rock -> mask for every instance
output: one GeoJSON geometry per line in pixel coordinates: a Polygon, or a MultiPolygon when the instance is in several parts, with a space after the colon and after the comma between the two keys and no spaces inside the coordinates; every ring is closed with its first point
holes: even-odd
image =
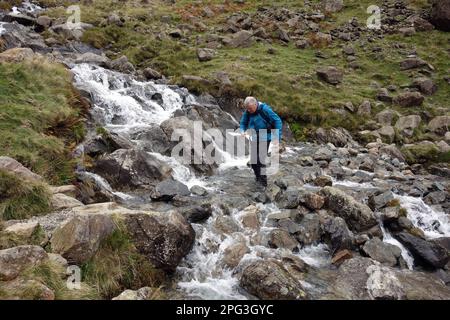
{"type": "Polygon", "coordinates": [[[419,106],[423,104],[424,98],[419,92],[406,92],[399,94],[394,100],[395,103],[403,107],[410,107],[419,106]]]}
{"type": "Polygon", "coordinates": [[[326,201],[326,206],[332,210],[337,215],[341,217],[345,220],[352,230],[359,232],[370,228],[377,224],[375,216],[371,209],[367,206],[357,201],[352,197],[337,188],[327,186],[321,190],[324,193],[326,201]]]}
{"type": "Polygon", "coordinates": [[[271,260],[256,260],[247,266],[243,271],[240,281],[240,285],[251,294],[261,299],[280,300],[299,300],[305,299],[309,298],[299,282],[292,276],[281,266],[277,263],[271,260]]]}
{"type": "Polygon", "coordinates": [[[195,233],[192,227],[181,214],[174,212],[167,212],[163,213],[155,212],[146,212],[142,213],[133,213],[125,214],[125,223],[129,234],[135,246],[140,253],[146,256],[155,267],[169,272],[173,272],[183,257],[189,253],[193,245],[195,238],[195,233]]]}
{"type": "Polygon", "coordinates": [[[427,65],[427,62],[419,58],[408,58],[400,62],[400,70],[407,70],[416,68],[421,67],[427,65]]]}
{"type": "Polygon", "coordinates": [[[107,67],[109,63],[109,59],[105,56],[103,55],[99,55],[91,52],[87,52],[82,54],[75,59],[75,63],[81,64],[82,63],[95,64],[103,67],[107,67]]]}
{"type": "Polygon", "coordinates": [[[92,157],[97,157],[103,154],[107,153],[111,153],[119,149],[133,149],[133,143],[123,135],[105,130],[105,132],[87,139],[84,143],[84,153],[92,157]]]}
{"type": "Polygon", "coordinates": [[[342,0],[324,0],[323,2],[322,0],[322,5],[325,12],[328,12],[333,13],[338,12],[342,10],[344,6],[344,1],[342,0]]]}
{"type": "Polygon", "coordinates": [[[177,195],[186,196],[191,195],[188,187],[182,183],[178,181],[171,179],[167,179],[157,184],[154,190],[151,194],[151,198],[154,200],[165,201],[169,201],[177,195]]]}
{"type": "Polygon", "coordinates": [[[0,53],[0,63],[17,63],[22,62],[26,60],[29,60],[36,56],[32,49],[28,48],[12,48],[0,53]]]}
{"type": "Polygon", "coordinates": [[[112,60],[109,64],[110,68],[114,70],[116,70],[123,73],[133,73],[135,70],[134,66],[129,62],[127,57],[126,56],[122,56],[114,60],[112,60]]]}
{"type": "Polygon", "coordinates": [[[110,24],[115,25],[121,27],[124,25],[125,19],[120,17],[120,16],[114,13],[111,13],[107,18],[107,23],[110,24]]]}
{"type": "Polygon", "coordinates": [[[112,300],[134,300],[132,301],[141,300],[151,300],[155,293],[156,289],[149,287],[144,287],[137,290],[126,290],[119,295],[113,298],[112,300]]]}
{"type": "Polygon", "coordinates": [[[313,158],[314,160],[319,161],[323,161],[321,160],[328,161],[328,163],[331,159],[333,155],[333,152],[329,149],[325,147],[321,147],[314,153],[313,158]]]}
{"type": "Polygon", "coordinates": [[[417,16],[413,18],[412,21],[414,28],[419,32],[433,31],[434,27],[431,23],[424,19],[418,16],[417,16]]]}
{"type": "Polygon", "coordinates": [[[36,19],[27,15],[23,14],[19,12],[18,13],[14,12],[9,12],[11,13],[7,13],[3,18],[1,21],[13,23],[11,22],[16,22],[19,24],[30,27],[34,27],[37,23],[36,24],[36,19]]]}
{"type": "Polygon", "coordinates": [[[357,114],[361,116],[370,116],[371,112],[371,104],[369,100],[366,100],[358,107],[357,114]]]}
{"type": "Polygon", "coordinates": [[[52,194],[62,194],[66,195],[70,197],[76,198],[79,193],[77,186],[73,185],[66,185],[62,186],[56,186],[50,187],[50,190],[52,194]]]}
{"type": "Polygon", "coordinates": [[[399,28],[399,32],[402,36],[407,37],[414,35],[416,32],[415,28],[413,27],[402,27],[404,28],[399,28]]]}
{"type": "Polygon", "coordinates": [[[295,42],[295,47],[299,49],[304,49],[308,47],[309,45],[308,41],[304,39],[300,39],[295,42]]]}
{"type": "Polygon", "coordinates": [[[331,263],[335,265],[339,265],[346,260],[351,259],[353,256],[351,252],[349,250],[345,249],[340,251],[339,251],[335,254],[331,260],[331,263]]]}
{"type": "Polygon", "coordinates": [[[8,281],[14,279],[19,276],[21,272],[28,268],[35,266],[39,264],[48,258],[48,256],[44,249],[38,246],[26,245],[0,250],[0,281],[8,281]]]}
{"type": "Polygon", "coordinates": [[[386,125],[388,126],[384,126],[376,131],[380,136],[383,142],[387,143],[391,143],[394,142],[395,138],[395,132],[394,127],[390,126],[392,125],[386,125]]]}
{"type": "Polygon", "coordinates": [[[183,37],[183,33],[181,29],[173,29],[168,32],[168,34],[172,37],[178,39],[182,38],[183,37]]]}
{"type": "Polygon", "coordinates": [[[292,209],[296,208],[300,204],[299,191],[295,189],[287,189],[281,194],[277,200],[278,206],[282,209],[292,209]]]}
{"type": "Polygon", "coordinates": [[[394,201],[394,196],[392,192],[390,191],[385,191],[385,192],[374,194],[370,196],[368,202],[369,206],[372,210],[377,211],[382,208],[388,205],[393,199],[394,201]]]}
{"type": "Polygon", "coordinates": [[[416,78],[413,83],[412,86],[416,88],[422,93],[426,95],[431,95],[435,93],[437,89],[437,87],[434,82],[430,79],[425,77],[420,77],[422,78],[416,78]]]}
{"type": "Polygon", "coordinates": [[[331,143],[337,147],[354,146],[358,145],[353,139],[350,133],[346,129],[342,128],[329,128],[331,129],[318,128],[315,132],[314,136],[313,136],[315,140],[319,143],[324,144],[331,143]]]}
{"type": "Polygon", "coordinates": [[[76,199],[72,197],[68,196],[64,194],[53,194],[51,200],[51,202],[53,209],[57,210],[68,209],[78,206],[83,206],[84,204],[76,199]]]}
{"type": "Polygon", "coordinates": [[[394,111],[389,109],[386,109],[376,114],[375,119],[376,117],[377,122],[384,126],[389,126],[393,123],[392,122],[397,115],[398,114],[394,111]]]}
{"type": "Polygon", "coordinates": [[[108,155],[103,156],[96,161],[93,171],[106,179],[110,183],[112,187],[117,189],[124,188],[129,188],[134,189],[154,185],[158,182],[170,177],[172,170],[169,166],[155,157],[141,150],[131,149],[119,149],[108,155]]]}
{"type": "Polygon", "coordinates": [[[290,42],[290,38],[286,30],[285,31],[282,27],[278,26],[276,30],[276,34],[278,39],[287,43],[288,42],[290,42]]]}
{"type": "Polygon", "coordinates": [[[202,62],[209,61],[213,59],[216,54],[216,51],[212,49],[204,48],[200,48],[198,49],[197,50],[197,56],[199,61],[202,62]]]}
{"type": "Polygon", "coordinates": [[[325,241],[329,242],[331,251],[332,254],[339,251],[347,249],[351,250],[353,247],[353,233],[349,230],[345,220],[339,217],[331,217],[333,218],[326,219],[322,226],[323,230],[325,234],[325,241]]]}
{"type": "Polygon", "coordinates": [[[383,300],[392,299],[400,300],[405,298],[405,293],[401,284],[394,272],[389,269],[385,267],[376,265],[372,265],[367,268],[365,272],[369,274],[366,284],[367,290],[371,298],[379,300],[383,300]]]}
{"type": "Polygon", "coordinates": [[[332,178],[328,176],[320,176],[314,180],[313,184],[319,187],[332,186],[332,178]]]}
{"type": "Polygon", "coordinates": [[[428,123],[428,129],[432,132],[442,136],[448,131],[450,130],[450,116],[438,116],[434,118],[428,123]]]}
{"type": "Polygon", "coordinates": [[[303,245],[309,245],[318,243],[320,239],[321,234],[320,225],[320,219],[319,215],[314,213],[310,213],[303,216],[301,221],[298,226],[298,231],[295,232],[295,236],[298,241],[303,245]]]}
{"type": "Polygon", "coordinates": [[[433,4],[430,14],[430,22],[438,29],[444,31],[450,31],[450,1],[448,0],[437,0],[439,1],[434,1],[433,4]]]}
{"type": "Polygon", "coordinates": [[[36,33],[31,31],[28,27],[15,23],[6,23],[1,26],[6,31],[1,34],[2,44],[2,50],[6,50],[14,48],[29,48],[35,52],[46,53],[51,51],[45,43],[43,37],[36,33]]]}
{"type": "Polygon", "coordinates": [[[0,170],[3,170],[27,180],[34,181],[42,181],[42,177],[34,173],[12,158],[4,156],[0,156],[0,170]]]}
{"type": "Polygon", "coordinates": [[[110,215],[106,215],[102,213],[96,214],[81,214],[71,217],[54,230],[51,240],[52,252],[61,254],[70,263],[81,265],[89,260],[97,251],[102,241],[108,237],[115,230],[115,225],[110,215]]]}
{"type": "Polygon", "coordinates": [[[208,193],[208,191],[204,188],[200,186],[194,185],[196,186],[191,187],[190,190],[191,193],[200,196],[206,196],[208,193]]]}
{"type": "Polygon", "coordinates": [[[85,30],[90,29],[94,26],[93,25],[85,23],[79,23],[79,28],[73,28],[69,24],[65,23],[61,23],[63,24],[52,25],[52,27],[48,30],[50,30],[60,35],[68,40],[79,40],[81,39],[83,35],[85,30]]]}
{"type": "Polygon", "coordinates": [[[366,290],[367,280],[369,276],[366,272],[368,267],[374,264],[372,260],[368,258],[358,257],[354,257],[343,262],[340,266],[337,274],[333,283],[330,287],[334,289],[334,292],[339,298],[346,299],[367,300],[371,298],[366,290]]]}
{"type": "Polygon", "coordinates": [[[232,269],[236,267],[239,263],[245,254],[249,253],[250,251],[246,244],[243,242],[236,242],[225,248],[223,255],[223,261],[225,265],[232,269]]]}
{"type": "Polygon", "coordinates": [[[439,149],[434,143],[425,140],[415,144],[406,144],[400,149],[405,156],[407,162],[411,164],[420,163],[424,163],[428,161],[436,158],[439,153],[439,149]]]}
{"type": "Polygon", "coordinates": [[[413,136],[414,132],[415,129],[420,125],[421,121],[421,117],[418,115],[410,115],[408,116],[404,116],[399,118],[396,123],[395,126],[399,133],[401,135],[409,137],[413,136]]]}
{"type": "Polygon", "coordinates": [[[393,159],[397,159],[402,162],[406,162],[405,157],[401,151],[393,144],[391,145],[382,146],[379,150],[379,153],[382,154],[387,155],[393,159]]]}
{"type": "Polygon", "coordinates": [[[442,140],[438,142],[437,141],[436,145],[439,149],[441,153],[445,153],[450,151],[450,145],[444,141],[442,140]]]}
{"type": "Polygon", "coordinates": [[[362,249],[369,257],[385,265],[389,266],[393,266],[397,265],[399,257],[401,257],[401,249],[394,245],[387,243],[383,242],[378,238],[373,238],[373,239],[366,241],[362,249]]]}
{"type": "Polygon", "coordinates": [[[242,210],[240,217],[241,222],[244,227],[247,228],[254,230],[258,230],[260,226],[259,217],[258,218],[259,210],[259,209],[253,205],[250,205],[242,210]]]}
{"type": "Polygon", "coordinates": [[[2,300],[55,300],[55,293],[49,288],[38,280],[30,279],[25,279],[17,278],[17,279],[10,281],[2,283],[2,300]]]}
{"type": "Polygon", "coordinates": [[[394,100],[393,99],[389,93],[389,92],[386,88],[382,88],[380,89],[379,89],[376,96],[377,100],[385,102],[390,103],[394,100]]]}
{"type": "Polygon", "coordinates": [[[161,79],[162,77],[161,73],[156,70],[149,67],[148,67],[143,70],[143,74],[147,80],[150,80],[161,79]]]}
{"type": "Polygon", "coordinates": [[[445,266],[449,259],[449,257],[446,249],[440,246],[439,244],[428,241],[422,239],[405,232],[402,232],[394,236],[411,252],[415,260],[415,263],[428,267],[437,268],[441,268],[445,266]]]}
{"type": "Polygon", "coordinates": [[[212,209],[210,204],[203,204],[199,205],[196,205],[190,208],[184,209],[184,207],[181,213],[189,222],[194,223],[195,223],[206,220],[208,218],[212,215],[212,209]]]}
{"type": "Polygon", "coordinates": [[[298,242],[292,237],[290,236],[289,232],[286,231],[281,229],[275,229],[270,232],[268,243],[270,247],[275,248],[284,248],[292,251],[298,248],[298,242]]]}
{"type": "Polygon", "coordinates": [[[158,125],[154,125],[142,132],[138,133],[135,137],[135,139],[140,141],[140,145],[145,151],[150,152],[155,152],[163,154],[167,154],[171,149],[171,143],[169,139],[162,129],[158,125]]]}
{"type": "Polygon", "coordinates": [[[317,70],[316,71],[317,76],[322,80],[328,83],[335,85],[341,83],[343,79],[343,72],[335,67],[331,66],[327,67],[323,67],[317,70]]]}
{"type": "Polygon", "coordinates": [[[3,231],[6,233],[11,234],[21,239],[25,239],[31,241],[34,234],[35,235],[40,230],[40,226],[38,222],[17,222],[12,224],[8,224],[3,231]]]}
{"type": "Polygon", "coordinates": [[[317,194],[310,192],[308,192],[303,196],[301,201],[305,204],[306,207],[312,210],[318,210],[322,208],[324,204],[325,200],[323,197],[317,194]]]}
{"type": "Polygon", "coordinates": [[[240,229],[239,225],[229,216],[221,215],[216,218],[216,219],[214,223],[214,227],[221,233],[226,234],[231,234],[240,230],[240,229]]]}
{"type": "Polygon", "coordinates": [[[250,47],[253,43],[253,38],[252,40],[253,35],[250,31],[244,30],[240,30],[234,34],[227,44],[228,45],[233,48],[239,48],[250,47]]]}

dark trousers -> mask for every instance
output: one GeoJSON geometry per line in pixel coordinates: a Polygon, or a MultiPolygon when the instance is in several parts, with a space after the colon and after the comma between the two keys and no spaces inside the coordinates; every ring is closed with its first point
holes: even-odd
{"type": "Polygon", "coordinates": [[[251,166],[253,170],[257,180],[261,182],[265,185],[267,184],[266,165],[267,156],[268,150],[270,143],[270,141],[260,141],[259,139],[255,139],[251,144],[251,155],[250,160],[251,166]]]}

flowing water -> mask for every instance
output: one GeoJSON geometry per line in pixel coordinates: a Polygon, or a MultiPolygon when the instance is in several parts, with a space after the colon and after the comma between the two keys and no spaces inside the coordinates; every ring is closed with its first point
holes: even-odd
{"type": "MultiPolygon", "coordinates": [[[[268,257],[279,258],[286,252],[281,249],[272,249],[267,246],[267,235],[274,228],[270,215],[280,210],[273,204],[258,204],[252,209],[258,212],[260,227],[258,232],[242,224],[242,216],[250,209],[234,210],[230,215],[231,220],[238,226],[238,230],[230,235],[224,235],[217,231],[216,220],[223,214],[220,208],[214,206],[212,216],[206,221],[200,224],[193,224],[196,234],[194,248],[177,268],[178,289],[191,299],[245,299],[252,298],[238,286],[238,274],[249,261],[268,257]],[[231,268],[224,265],[224,258],[227,247],[237,243],[243,243],[248,247],[248,251],[236,267],[231,268]]],[[[196,97],[190,94],[186,89],[174,86],[138,81],[131,76],[87,64],[79,64],[72,69],[76,86],[88,92],[93,103],[92,114],[99,124],[114,132],[129,136],[137,130],[142,130],[161,123],[171,117],[175,111],[186,105],[196,103],[196,97]]],[[[423,230],[428,237],[450,236],[450,224],[445,214],[434,210],[424,203],[422,199],[396,195],[402,206],[408,210],[408,216],[415,225],[423,230]]],[[[173,178],[189,186],[200,185],[213,192],[219,189],[226,193],[226,188],[221,189],[217,184],[211,185],[215,178],[197,177],[190,168],[182,164],[174,158],[157,153],[150,153],[173,168],[173,178]]],[[[330,267],[331,259],[328,248],[324,243],[299,248],[295,254],[308,264],[320,268],[330,267]]],[[[224,162],[218,168],[222,180],[227,178],[227,170],[238,170],[246,173],[248,157],[235,157],[227,153],[217,146],[224,162]]],[[[402,255],[409,268],[413,268],[413,259],[407,250],[384,229],[381,225],[385,242],[398,246],[402,251],[402,255]]],[[[349,181],[338,181],[333,178],[333,185],[338,186],[365,189],[375,188],[371,182],[360,183],[349,181]]],[[[87,173],[105,189],[122,199],[127,199],[128,195],[114,191],[103,178],[92,173],[87,173]]],[[[295,158],[302,149],[301,147],[288,147],[282,158],[295,158]]],[[[311,285],[305,282],[305,286],[311,285]]]]}

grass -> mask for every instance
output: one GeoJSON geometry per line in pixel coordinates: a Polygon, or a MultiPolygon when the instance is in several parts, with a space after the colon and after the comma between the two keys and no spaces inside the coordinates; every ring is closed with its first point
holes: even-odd
{"type": "Polygon", "coordinates": [[[32,216],[44,214],[50,211],[51,207],[51,195],[45,183],[26,181],[17,176],[2,170],[0,170],[0,220],[21,219],[25,219],[32,216]]]}
{"type": "Polygon", "coordinates": [[[22,245],[40,245],[45,241],[46,237],[45,231],[39,226],[36,228],[29,238],[25,238],[11,233],[3,231],[3,226],[0,221],[0,250],[22,245]]]}
{"type": "Polygon", "coordinates": [[[70,155],[70,150],[84,138],[83,115],[88,107],[78,92],[72,86],[70,74],[62,65],[50,63],[42,59],[15,64],[5,63],[0,64],[0,154],[12,157],[34,172],[41,175],[51,184],[68,184],[73,178],[73,171],[74,161],[70,155]]]}
{"type": "MultiPolygon", "coordinates": [[[[142,287],[151,287],[158,288],[165,280],[165,276],[164,272],[157,269],[150,263],[146,257],[139,254],[130,240],[125,228],[117,218],[118,227],[103,243],[93,258],[82,266],[82,271],[83,281],[96,289],[98,295],[105,299],[110,299],[118,295],[126,289],[136,290],[142,287]]],[[[153,298],[157,299],[163,297],[156,294],[153,298]]]]}

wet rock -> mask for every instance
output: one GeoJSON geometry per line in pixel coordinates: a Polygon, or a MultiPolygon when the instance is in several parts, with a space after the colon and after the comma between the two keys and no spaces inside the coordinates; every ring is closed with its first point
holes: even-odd
{"type": "Polygon", "coordinates": [[[345,220],[339,217],[332,217],[325,220],[322,226],[323,231],[325,235],[324,240],[329,243],[330,248],[332,253],[347,249],[353,249],[353,233],[349,230],[345,220]]]}
{"type": "Polygon", "coordinates": [[[319,78],[320,79],[326,82],[331,84],[336,85],[342,82],[343,78],[343,72],[335,67],[331,66],[327,67],[324,67],[317,70],[316,73],[319,78]]]}
{"type": "Polygon", "coordinates": [[[170,201],[174,197],[178,195],[181,196],[186,196],[190,195],[190,191],[188,187],[182,183],[178,181],[171,179],[167,179],[157,184],[155,188],[150,195],[153,200],[164,201],[170,201]]]}
{"type": "Polygon", "coordinates": [[[112,187],[117,189],[126,188],[136,189],[142,187],[147,187],[165,179],[170,176],[172,169],[166,164],[155,157],[143,151],[134,149],[119,149],[108,155],[102,157],[97,160],[93,169],[95,173],[99,174],[103,177],[110,183],[112,187]]]}
{"type": "Polygon", "coordinates": [[[330,186],[332,186],[332,178],[328,176],[320,176],[314,180],[314,185],[321,187],[330,186]]]}
{"type": "Polygon", "coordinates": [[[88,139],[84,142],[84,152],[92,157],[96,157],[103,154],[107,153],[111,153],[119,149],[129,149],[133,148],[133,145],[128,139],[121,135],[113,132],[105,131],[103,134],[92,137],[88,139]]]}
{"type": "Polygon", "coordinates": [[[321,148],[320,148],[314,153],[313,158],[314,160],[319,161],[323,160],[326,161],[330,161],[333,155],[333,152],[327,148],[323,147],[321,148]]]}
{"type": "Polygon", "coordinates": [[[398,264],[398,260],[401,256],[401,252],[400,248],[394,245],[389,244],[382,241],[378,238],[373,238],[365,243],[362,249],[364,252],[366,254],[373,259],[385,265],[390,266],[394,266],[398,264]]]}
{"type": "Polygon", "coordinates": [[[298,241],[303,245],[308,245],[316,243],[320,240],[321,233],[320,224],[320,218],[318,214],[313,213],[304,215],[299,225],[299,231],[295,232],[295,236],[298,241]]]}
{"type": "Polygon", "coordinates": [[[253,205],[246,207],[241,213],[240,218],[242,225],[246,228],[252,229],[254,230],[258,230],[260,226],[259,216],[259,212],[258,208],[253,205]]]}
{"type": "Polygon", "coordinates": [[[52,251],[61,255],[71,263],[81,265],[90,259],[97,251],[102,241],[108,237],[115,230],[115,225],[110,215],[101,214],[90,214],[76,215],[70,218],[54,230],[51,240],[52,251]]]}
{"type": "Polygon", "coordinates": [[[446,265],[449,259],[446,249],[435,243],[428,241],[422,239],[405,232],[402,232],[394,236],[411,252],[414,257],[416,263],[428,267],[437,268],[441,268],[446,265]]]}
{"type": "Polygon", "coordinates": [[[410,107],[419,106],[423,104],[424,98],[419,92],[406,92],[399,94],[394,100],[395,103],[403,107],[410,107]]]}
{"type": "Polygon", "coordinates": [[[370,297],[366,289],[367,278],[369,277],[366,271],[368,267],[374,264],[372,260],[368,258],[358,257],[354,257],[343,262],[340,266],[334,282],[331,286],[335,294],[339,297],[345,299],[349,299],[368,300],[370,297]]]}
{"type": "Polygon", "coordinates": [[[196,186],[191,187],[190,190],[191,193],[200,196],[204,196],[208,194],[208,191],[204,188],[200,186],[194,185],[196,186]]]}
{"type": "Polygon", "coordinates": [[[212,208],[210,204],[204,204],[200,205],[196,205],[190,208],[184,209],[184,207],[181,213],[190,223],[195,223],[206,220],[207,219],[212,215],[212,208]]]}
{"type": "Polygon", "coordinates": [[[411,115],[407,116],[401,117],[396,121],[395,127],[399,132],[402,136],[403,135],[410,137],[413,136],[414,132],[415,129],[420,125],[421,121],[421,117],[417,115],[411,115]]]}
{"type": "Polygon", "coordinates": [[[288,189],[283,192],[279,197],[277,201],[278,206],[282,209],[293,209],[297,207],[300,203],[299,190],[292,188],[293,189],[288,189]]]}
{"type": "Polygon", "coordinates": [[[290,236],[289,232],[286,231],[281,229],[275,229],[270,232],[268,243],[268,245],[272,248],[284,248],[292,251],[298,248],[298,243],[294,238],[290,236]]]}
{"type": "Polygon", "coordinates": [[[369,206],[372,210],[377,211],[382,208],[386,206],[393,200],[394,200],[394,196],[392,192],[390,191],[386,191],[381,193],[375,194],[370,196],[368,202],[369,206]]]}
{"type": "Polygon", "coordinates": [[[363,231],[377,224],[375,216],[371,209],[367,206],[357,201],[352,197],[340,190],[333,187],[326,187],[321,190],[325,194],[326,206],[336,213],[335,214],[341,217],[345,220],[352,230],[357,231],[363,231]]]}
{"type": "Polygon", "coordinates": [[[39,264],[48,258],[48,256],[44,249],[38,246],[24,245],[2,250],[0,250],[0,281],[6,281],[14,279],[25,269],[39,264]]]}
{"type": "Polygon", "coordinates": [[[224,251],[223,256],[223,260],[224,264],[230,268],[235,268],[239,263],[244,255],[250,252],[249,248],[247,246],[244,242],[236,242],[227,247],[224,251]]]}
{"type": "Polygon", "coordinates": [[[334,265],[338,265],[342,264],[345,260],[351,259],[353,256],[353,255],[350,250],[345,249],[344,250],[338,251],[332,258],[331,263],[334,265]]]}
{"type": "Polygon", "coordinates": [[[400,300],[405,298],[405,293],[403,289],[402,285],[394,273],[388,268],[381,266],[373,265],[368,267],[366,271],[369,275],[366,284],[367,290],[371,298],[378,300],[400,300]]]}
{"type": "Polygon", "coordinates": [[[181,214],[174,212],[167,212],[163,213],[155,212],[147,212],[143,213],[133,213],[125,215],[125,222],[127,229],[132,241],[139,253],[145,255],[155,267],[169,272],[173,272],[183,257],[189,253],[193,245],[195,238],[195,233],[192,227],[181,214]]]}
{"type": "Polygon", "coordinates": [[[322,208],[324,204],[325,200],[323,197],[315,193],[309,192],[307,192],[301,196],[301,202],[308,208],[312,210],[318,210],[322,208]]]}
{"type": "Polygon", "coordinates": [[[257,260],[248,265],[243,271],[240,281],[240,285],[251,294],[261,299],[284,300],[297,300],[305,299],[309,298],[299,282],[292,276],[279,264],[271,260],[257,260]]]}
{"type": "Polygon", "coordinates": [[[229,216],[227,216],[219,215],[216,219],[214,223],[214,227],[220,232],[226,234],[232,234],[232,233],[240,231],[240,228],[238,224],[229,216]]]}

